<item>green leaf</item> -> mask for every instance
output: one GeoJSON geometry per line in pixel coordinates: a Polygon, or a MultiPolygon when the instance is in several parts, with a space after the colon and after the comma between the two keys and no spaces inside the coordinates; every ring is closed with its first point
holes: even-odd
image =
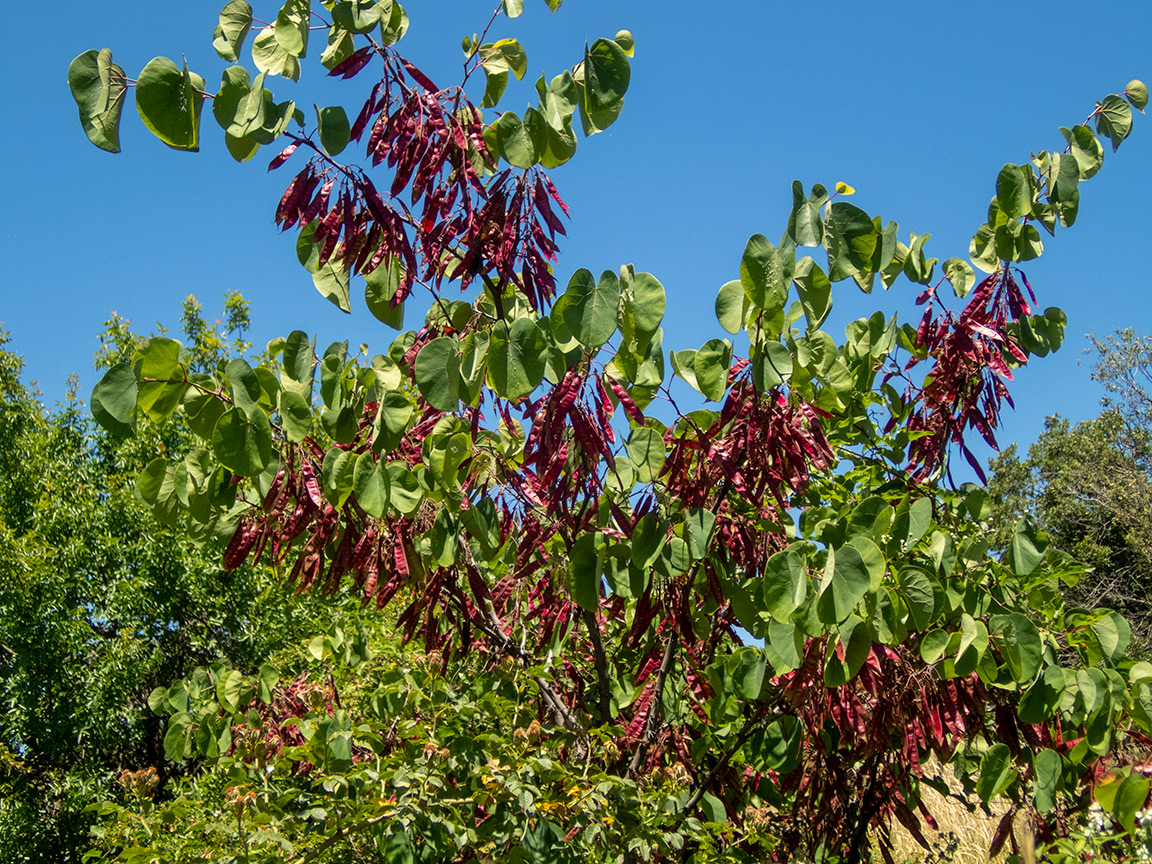
{"type": "Polygon", "coordinates": [[[953,257],[946,260],[943,265],[945,275],[951,285],[956,296],[962,298],[966,296],[975,282],[975,275],[973,269],[967,261],[957,257],[953,257]]]}
{"type": "Polygon", "coordinates": [[[632,564],[629,549],[621,544],[609,548],[602,560],[604,576],[613,594],[629,599],[637,599],[643,595],[648,585],[649,571],[641,569],[632,564]]]}
{"type": "Polygon", "coordinates": [[[799,298],[810,330],[818,329],[826,319],[832,308],[831,289],[831,281],[815,261],[808,255],[796,262],[794,278],[799,298]]]}
{"type": "Polygon", "coordinates": [[[607,546],[602,533],[587,533],[580,536],[569,551],[568,589],[576,603],[585,610],[594,612],[598,609],[601,589],[602,560],[607,546]]]}
{"type": "Polygon", "coordinates": [[[1096,121],[1097,132],[1107,137],[1111,140],[1113,151],[1117,150],[1121,143],[1130,134],[1132,123],[1132,115],[1130,105],[1121,97],[1111,93],[1097,106],[1096,121]]]}
{"type": "Polygon", "coordinates": [[[727,811],[722,801],[717,797],[711,793],[705,792],[700,800],[700,810],[704,824],[727,825],[728,823],[727,811]]]}
{"type": "Polygon", "coordinates": [[[667,537],[667,527],[660,523],[655,514],[649,513],[640,518],[634,529],[631,541],[631,552],[633,565],[645,571],[652,566],[663,550],[667,537]]]}
{"type": "Polygon", "coordinates": [[[168,688],[160,686],[153,689],[150,694],[147,701],[149,708],[154,714],[161,715],[168,711],[166,696],[167,698],[168,688]]]}
{"type": "Polygon", "coordinates": [[[354,490],[355,470],[358,462],[356,454],[334,446],[326,454],[323,461],[321,474],[322,486],[325,496],[332,505],[338,509],[342,508],[354,490]]]}
{"type": "Polygon", "coordinates": [[[334,156],[343,151],[350,141],[350,125],[344,108],[338,105],[321,108],[314,104],[314,108],[317,114],[317,120],[318,132],[322,148],[327,155],[334,156]]]}
{"type": "Polygon", "coordinates": [[[565,302],[562,309],[562,322],[580,343],[591,348],[597,348],[606,342],[616,331],[618,308],[621,294],[619,279],[613,271],[605,269],[598,282],[593,283],[591,273],[584,268],[574,273],[562,298],[565,302]]]}
{"type": "Polygon", "coordinates": [[[314,376],[315,352],[315,338],[310,339],[306,333],[300,330],[296,330],[291,332],[285,341],[283,352],[283,366],[284,374],[293,382],[297,384],[305,384],[304,392],[310,392],[314,376]]]}
{"type": "Polygon", "coordinates": [[[255,86],[249,81],[248,70],[241,66],[231,66],[224,70],[220,83],[220,90],[212,101],[212,115],[223,130],[235,138],[243,138],[264,127],[264,73],[257,76],[255,86]]]}
{"type": "Polygon", "coordinates": [[[715,339],[709,341],[695,353],[693,364],[694,375],[697,389],[709,400],[717,402],[723,401],[727,389],[732,357],[732,345],[727,339],[715,339]]]}
{"type": "Polygon", "coordinates": [[[409,466],[399,460],[388,462],[387,467],[389,482],[389,504],[402,515],[409,516],[415,513],[424,499],[419,480],[409,466]]]}
{"type": "Polygon", "coordinates": [[[312,430],[312,421],[311,406],[303,396],[292,390],[282,389],[279,394],[279,411],[281,424],[289,441],[299,443],[309,436],[312,430]]]}
{"type": "Polygon", "coordinates": [[[460,348],[457,340],[448,336],[442,336],[426,344],[417,354],[414,366],[414,374],[417,387],[431,407],[444,411],[453,411],[457,409],[462,389],[462,381],[460,371],[460,348]]]}
{"type": "Polygon", "coordinates": [[[899,544],[899,552],[905,552],[917,543],[925,534],[931,525],[932,513],[932,506],[930,498],[920,498],[910,504],[904,503],[898,510],[892,529],[892,539],[899,544]]]}
{"type": "Polygon", "coordinates": [[[1039,547],[1035,531],[1035,523],[1026,519],[1021,519],[1011,539],[1008,552],[1013,570],[1019,576],[1025,576],[1033,573],[1043,560],[1044,556],[1043,548],[1039,547]]]}
{"type": "Polygon", "coordinates": [[[500,155],[514,167],[525,169],[531,168],[540,159],[540,150],[530,130],[521,120],[515,112],[508,111],[503,113],[495,123],[495,129],[497,145],[500,155]]]}
{"type": "Polygon", "coordinates": [[[210,376],[199,373],[193,373],[188,376],[190,381],[200,385],[201,387],[191,386],[186,390],[183,401],[184,416],[192,431],[201,438],[210,439],[216,423],[228,406],[211,391],[218,389],[219,383],[210,376]],[[209,392],[204,392],[200,387],[208,388],[209,392]]]}
{"type": "Polygon", "coordinates": [[[782,775],[791,773],[799,763],[801,750],[804,740],[804,727],[799,719],[790,715],[783,715],[764,729],[753,734],[749,740],[748,751],[753,764],[761,771],[775,771],[782,775]]]}
{"type": "Polygon", "coordinates": [[[254,371],[247,362],[239,357],[229,362],[225,372],[231,385],[231,392],[234,405],[246,412],[259,409],[262,394],[262,390],[259,379],[254,371]]]}
{"type": "Polygon", "coordinates": [[[200,76],[189,72],[185,63],[182,69],[167,57],[156,57],[146,65],[137,79],[136,96],[137,110],[147,128],[169,147],[180,150],[199,151],[199,127],[205,82],[200,76]]]}
{"type": "Polygon", "coordinates": [[[333,22],[339,27],[351,33],[364,34],[370,33],[376,26],[391,15],[393,8],[392,0],[385,0],[381,2],[377,0],[343,0],[333,7],[333,22]]]}
{"type": "Polygon", "coordinates": [[[523,0],[502,0],[502,7],[507,17],[512,18],[519,17],[523,11],[523,0]]]}
{"type": "Polygon", "coordinates": [[[357,503],[372,518],[382,518],[387,510],[389,499],[389,481],[386,461],[377,460],[371,452],[364,452],[356,459],[353,477],[353,486],[357,503]]]}
{"type": "Polygon", "coordinates": [[[220,12],[218,25],[213,33],[213,47],[221,58],[230,62],[237,62],[242,45],[248,34],[253,20],[253,10],[247,0],[230,0],[220,12]]]}
{"type": "Polygon", "coordinates": [[[364,276],[366,282],[365,295],[366,303],[372,315],[388,326],[396,330],[402,330],[404,317],[404,300],[393,305],[393,301],[402,282],[404,274],[400,260],[396,258],[388,258],[364,276]]]}
{"type": "Polygon", "coordinates": [[[981,760],[979,775],[976,784],[976,791],[978,795],[985,804],[990,803],[992,799],[1006,788],[1015,775],[1012,768],[1011,752],[1006,744],[998,743],[990,747],[981,760]]]}
{"type": "Polygon", "coordinates": [[[672,363],[674,373],[696,390],[700,390],[695,373],[695,359],[697,353],[695,349],[686,349],[684,350],[670,352],[670,359],[672,363]]]}
{"type": "Polygon", "coordinates": [[[634,57],[634,48],[635,46],[633,34],[628,30],[622,29],[617,32],[613,38],[614,42],[621,47],[629,58],[634,57]]]}
{"type": "Polygon", "coordinates": [[[1134,79],[1127,84],[1123,94],[1126,99],[1138,110],[1143,113],[1148,103],[1148,90],[1145,84],[1138,79],[1134,79]]]}
{"type": "Polygon", "coordinates": [[[985,223],[979,227],[970,242],[969,252],[972,263],[984,272],[991,273],[999,266],[999,259],[996,253],[995,244],[995,231],[989,224],[985,223]]]}
{"type": "Polygon", "coordinates": [[[319,293],[345,313],[350,315],[350,273],[341,259],[331,258],[311,274],[314,285],[319,293]]]}
{"type": "Polygon", "coordinates": [[[1095,175],[1101,168],[1104,158],[1104,151],[1099,141],[1091,129],[1083,125],[1077,125],[1070,130],[1062,126],[1060,130],[1069,144],[1071,153],[1079,167],[1080,173],[1080,179],[1088,179],[1095,175]]]}
{"type": "Polygon", "coordinates": [[[1030,213],[1032,208],[1033,190],[1031,170],[1026,166],[1007,163],[1001,168],[996,181],[996,197],[1001,211],[1010,219],[1017,219],[1030,213]]]}
{"type": "Polygon", "coordinates": [[[686,539],[688,543],[689,553],[693,559],[698,560],[706,556],[716,522],[716,516],[709,510],[697,507],[689,510],[686,517],[686,539]]]}
{"type": "Polygon", "coordinates": [[[264,28],[254,39],[251,50],[253,61],[259,71],[284,77],[295,81],[299,80],[300,66],[297,57],[285,50],[278,41],[275,27],[270,25],[264,28]]]}
{"type": "MultiPolygon", "coordinates": [[[[539,162],[546,168],[550,169],[566,163],[572,158],[577,148],[577,140],[570,117],[565,117],[557,126],[547,121],[543,115],[533,109],[531,114],[526,113],[526,117],[533,120],[532,131],[535,140],[539,137],[543,144],[539,162]],[[537,125],[542,131],[542,136],[537,137],[536,129],[537,125]],[[536,116],[540,118],[539,124],[534,123],[536,116]]],[[[536,146],[540,146],[539,140],[536,146]]]]}
{"type": "Polygon", "coordinates": [[[386,21],[382,15],[379,40],[385,45],[392,45],[399,41],[406,33],[410,23],[407,14],[399,2],[392,2],[391,11],[386,21]]]}
{"type": "Polygon", "coordinates": [[[489,74],[495,74],[503,72],[511,72],[518,80],[522,80],[527,70],[527,61],[526,54],[522,46],[514,39],[502,39],[496,42],[480,45],[479,52],[482,67],[489,74]]]}
{"type": "Polygon", "coordinates": [[[758,347],[752,358],[752,379],[755,387],[762,391],[767,391],[779,386],[791,377],[793,370],[793,358],[788,346],[774,340],[769,340],[758,347]]]}
{"type": "Polygon", "coordinates": [[[750,306],[749,300],[740,281],[734,280],[726,283],[720,288],[715,303],[715,310],[718,321],[725,330],[734,335],[740,332],[746,320],[750,306]]]}
{"type": "Polygon", "coordinates": [[[776,553],[768,561],[764,569],[762,587],[765,606],[770,615],[781,624],[788,624],[792,614],[803,602],[807,594],[808,586],[808,578],[806,558],[798,549],[789,548],[776,553]]]}
{"type": "Polygon", "coordinates": [[[788,234],[798,246],[816,247],[822,244],[824,236],[824,227],[820,215],[820,204],[805,197],[803,185],[797,180],[792,183],[793,200],[793,208],[788,221],[788,234]]]}
{"type": "Polygon", "coordinates": [[[625,446],[626,451],[635,469],[638,481],[645,484],[654,482],[662,470],[666,457],[666,451],[662,435],[654,429],[643,427],[632,429],[625,446]]]}
{"type": "Polygon", "coordinates": [[[777,675],[783,675],[801,667],[803,660],[804,635],[799,628],[790,623],[782,623],[774,619],[768,624],[768,636],[764,648],[765,655],[777,675]]]}
{"type": "Polygon", "coordinates": [[[912,622],[916,630],[925,630],[934,622],[936,607],[935,596],[936,582],[922,568],[911,566],[901,571],[899,578],[901,592],[908,606],[912,622]]]}
{"type": "Polygon", "coordinates": [[[787,301],[788,287],[784,277],[784,265],[779,252],[763,234],[754,234],[747,242],[740,266],[740,280],[749,301],[770,317],[783,309],[787,301]]]}
{"type": "Polygon", "coordinates": [[[818,599],[818,609],[822,622],[837,624],[846,620],[863,598],[871,589],[872,581],[869,570],[858,549],[851,545],[846,545],[836,549],[829,548],[827,561],[818,599]]]}
{"type": "Polygon", "coordinates": [[[535,320],[524,317],[515,320],[506,332],[498,325],[492,329],[488,351],[488,373],[493,387],[499,395],[513,402],[518,401],[532,393],[543,379],[545,364],[545,352],[548,346],[547,339],[535,320]]]}
{"type": "Polygon", "coordinates": [[[492,72],[485,70],[486,78],[486,84],[481,103],[481,108],[489,108],[494,107],[498,104],[506,89],[508,81],[508,71],[492,72]]]}
{"type": "MultiPolygon", "coordinates": [[[[1067,687],[1064,671],[1058,667],[1049,666],[1024,694],[1019,703],[1016,714],[1026,723],[1041,723],[1052,718],[1062,702],[1067,687]]],[[[987,646],[986,636],[983,641],[985,650],[987,646]]]]}
{"type": "Polygon", "coordinates": [[[93,389],[90,401],[93,417],[104,428],[115,435],[126,436],[133,434],[135,427],[135,414],[138,392],[137,376],[133,369],[126,364],[121,363],[110,368],[102,377],[93,389]]]}
{"type": "Polygon", "coordinates": [[[1030,682],[1036,675],[1040,667],[1043,648],[1039,632],[1031,620],[1021,613],[1011,613],[1000,615],[993,615],[989,620],[989,630],[1007,664],[1014,681],[1023,684],[1030,682]]]}
{"type": "Polygon", "coordinates": [[[1136,831],[1135,821],[1136,813],[1143,808],[1149,793],[1150,783],[1148,778],[1137,772],[1134,772],[1121,781],[1115,795],[1112,811],[1117,823],[1131,835],[1136,831]]]}
{"type": "Polygon", "coordinates": [[[112,52],[104,48],[98,52],[93,49],[80,54],[71,62],[68,72],[69,87],[78,108],[80,120],[85,133],[91,142],[98,147],[112,153],[120,153],[119,126],[125,99],[126,81],[123,69],[112,61],[112,52]]]}
{"type": "Polygon", "coordinates": [[[285,52],[295,58],[303,58],[306,54],[310,24],[310,0],[286,0],[277,15],[272,27],[276,41],[285,52]]]}
{"type": "Polygon", "coordinates": [[[825,211],[825,229],[824,244],[829,256],[829,278],[833,283],[858,273],[869,272],[881,234],[871,218],[860,208],[846,201],[837,201],[828,205],[825,211]]]}
{"type": "Polygon", "coordinates": [[[173,763],[181,763],[191,755],[191,733],[192,719],[189,714],[182,712],[177,714],[170,719],[163,743],[166,755],[173,763]]]}
{"type": "Polygon", "coordinates": [[[825,657],[824,682],[827,687],[837,687],[847,683],[858,674],[869,656],[872,645],[872,632],[870,626],[856,615],[850,615],[847,620],[840,625],[837,632],[830,634],[825,657]]]}
{"type": "Polygon", "coordinates": [[[849,518],[845,535],[846,539],[851,540],[858,536],[871,537],[874,525],[881,514],[890,507],[886,500],[877,496],[873,496],[866,499],[854,508],[849,518]]]}
{"type": "Polygon", "coordinates": [[[944,654],[950,639],[949,633],[941,629],[935,629],[924,634],[920,644],[920,655],[923,662],[928,665],[934,665],[944,654]]]}
{"type": "Polygon", "coordinates": [[[631,281],[631,297],[628,304],[638,334],[647,340],[660,328],[666,309],[666,293],[664,287],[655,276],[645,271],[633,275],[631,281]]]}
{"type": "Polygon", "coordinates": [[[258,408],[253,408],[250,414],[235,406],[223,414],[215,426],[212,436],[212,448],[216,457],[227,469],[240,476],[253,477],[261,473],[272,460],[273,444],[271,429],[266,415],[258,408]]]}
{"type": "Polygon", "coordinates": [[[333,69],[353,54],[356,49],[353,33],[336,25],[329,29],[326,48],[321,55],[321,63],[328,71],[333,69]]]}
{"type": "Polygon", "coordinates": [[[1110,663],[1114,663],[1122,657],[1128,646],[1131,635],[1131,629],[1126,619],[1121,615],[1109,610],[1104,613],[1103,617],[1092,624],[1091,629],[1096,636],[1105,657],[1110,663]]]}
{"type": "Polygon", "coordinates": [[[623,101],[630,82],[630,65],[627,52],[616,41],[600,38],[595,41],[591,47],[585,49],[584,66],[584,107],[588,114],[593,117],[618,110],[623,101]]]}
{"type": "Polygon", "coordinates": [[[173,492],[171,480],[172,473],[169,469],[169,461],[161,456],[149,462],[140,472],[137,478],[137,490],[144,503],[153,508],[160,502],[162,493],[167,485],[169,495],[173,492]]]}
{"type": "Polygon", "coordinates": [[[153,337],[144,343],[137,355],[137,374],[139,382],[137,404],[155,422],[173,413],[180,405],[186,390],[183,367],[180,362],[181,343],[165,337],[153,337]]]}
{"type": "Polygon", "coordinates": [[[412,404],[403,392],[396,390],[386,392],[380,402],[374,429],[373,452],[392,452],[398,445],[414,412],[412,404]]]}

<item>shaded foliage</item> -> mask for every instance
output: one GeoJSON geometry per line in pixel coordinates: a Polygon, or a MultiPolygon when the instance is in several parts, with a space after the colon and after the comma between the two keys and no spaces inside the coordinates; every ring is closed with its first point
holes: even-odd
{"type": "MultiPolygon", "coordinates": [[[[35,391],[21,381],[21,359],[0,349],[0,453],[6,482],[0,488],[0,705],[3,800],[0,804],[0,857],[7,861],[80,860],[92,817],[82,809],[110,792],[115,774],[140,763],[159,766],[161,784],[181,768],[163,762],[163,724],[143,708],[149,691],[218,658],[248,669],[310,630],[318,606],[287,596],[277,578],[263,566],[224,571],[216,544],[195,544],[182,525],[158,526],[135,492],[135,472],[142,455],[157,448],[179,454],[189,447],[188,431],[178,422],[165,423],[133,441],[118,442],[94,426],[74,399],[54,410],[45,409],[35,391]]],[[[190,297],[185,314],[192,355],[214,363],[227,358],[217,328],[204,322],[190,297]]],[[[125,321],[113,319],[104,335],[105,344],[141,342],[125,321]]]]}
{"type": "Polygon", "coordinates": [[[995,499],[996,546],[1005,549],[1015,520],[1025,513],[1035,517],[1055,545],[1094,570],[1068,592],[1069,602],[1089,608],[1106,607],[1121,610],[1131,622],[1141,653],[1152,648],[1152,554],[1147,541],[1152,529],[1152,404],[1146,388],[1151,365],[1148,342],[1129,329],[1092,343],[1099,355],[1092,374],[1111,394],[1105,401],[1106,409],[1099,417],[1073,425],[1058,416],[1047,418],[1044,431],[1022,460],[1013,446],[992,461],[993,476],[988,489],[995,499]]]}

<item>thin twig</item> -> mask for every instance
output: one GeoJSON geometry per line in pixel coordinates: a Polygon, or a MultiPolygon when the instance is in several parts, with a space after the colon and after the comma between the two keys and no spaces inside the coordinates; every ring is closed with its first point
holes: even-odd
{"type": "Polygon", "coordinates": [[[643,762],[655,733],[656,719],[662,712],[663,693],[668,674],[672,664],[676,642],[676,633],[674,627],[669,627],[670,632],[660,666],[653,696],[643,731],[625,776],[629,779],[633,778],[643,762]]]}
{"type": "MultiPolygon", "coordinates": [[[[523,651],[504,633],[499,621],[490,603],[478,597],[476,606],[483,611],[483,616],[471,615],[473,622],[494,641],[505,654],[519,661],[527,667],[534,658],[523,651]]],[[[549,684],[541,676],[533,675],[531,677],[558,724],[570,730],[577,731],[583,728],[579,721],[549,684]]],[[[464,563],[479,579],[483,578],[475,564],[470,551],[461,536],[459,545],[464,555],[464,563]]]]}
{"type": "Polygon", "coordinates": [[[592,644],[594,660],[598,679],[598,687],[601,722],[606,723],[610,722],[610,713],[611,697],[608,680],[607,659],[599,627],[598,618],[595,612],[584,609],[583,614],[584,621],[588,629],[590,640],[592,644]]]}

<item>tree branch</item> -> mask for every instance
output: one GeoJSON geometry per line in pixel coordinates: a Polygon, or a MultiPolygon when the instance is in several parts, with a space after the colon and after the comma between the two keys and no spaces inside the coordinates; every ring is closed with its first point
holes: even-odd
{"type": "Polygon", "coordinates": [[[681,819],[686,818],[695,808],[719,775],[726,767],[733,755],[740,750],[747,741],[757,730],[763,726],[769,715],[765,715],[759,719],[746,724],[737,737],[735,744],[727,751],[721,757],[700,783],[684,806],[680,814],[681,819]]]}
{"type": "Polygon", "coordinates": [[[676,631],[670,627],[670,632],[659,670],[651,707],[645,723],[645,727],[625,776],[629,779],[633,778],[644,760],[654,734],[656,723],[656,719],[662,712],[662,697],[668,674],[671,667],[676,643],[676,631]]]}
{"type": "Polygon", "coordinates": [[[589,637],[592,645],[594,660],[597,676],[600,716],[602,723],[608,723],[610,719],[611,696],[609,687],[607,659],[600,631],[596,613],[583,609],[583,618],[589,632],[589,637]]]}
{"type": "MultiPolygon", "coordinates": [[[[529,666],[529,661],[534,659],[509,639],[503,630],[488,599],[476,597],[477,610],[482,610],[482,615],[471,614],[465,609],[461,609],[496,645],[503,653],[519,661],[525,666],[529,666]]],[[[536,684],[542,697],[559,725],[572,731],[583,730],[582,725],[546,680],[533,674],[532,679],[536,684]]],[[[471,551],[461,536],[459,545],[463,553],[464,566],[470,569],[478,579],[483,579],[471,555],[471,551]]]]}

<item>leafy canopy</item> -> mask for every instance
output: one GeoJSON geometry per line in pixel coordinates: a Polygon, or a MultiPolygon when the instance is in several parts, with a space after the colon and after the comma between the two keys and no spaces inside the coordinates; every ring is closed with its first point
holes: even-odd
{"type": "MultiPolygon", "coordinates": [[[[440,727],[434,712],[408,713],[384,679],[373,717],[319,701],[301,727],[312,750],[278,741],[279,764],[309,762],[302,782],[331,796],[294,852],[306,861],[362,832],[397,860],[584,860],[754,859],[803,851],[860,860],[870,828],[897,819],[915,830],[924,759],[946,763],[984,804],[999,796],[1037,812],[1042,838],[1059,829],[1064,803],[1130,733],[1152,733],[1152,668],[1126,659],[1127,627],[1115,612],[1066,609],[1058,587],[1083,571],[1024,519],[1001,557],[988,550],[986,492],[944,484],[950,451],[982,469],[966,442],[973,431],[991,444],[1015,368],[1061,346],[1066,315],[1039,305],[1021,265],[1044,253],[1042,238],[1076,222],[1081,183],[1101,170],[1104,135],[1116,150],[1147,98],[1139,81],[1101,101],[1083,124],[1064,130],[1066,146],[1003,167],[988,187],[996,194],[964,257],[931,258],[927,233],[907,232],[850,202],[851,186],[796,183],[780,240],[756,233],[719,288],[715,312],[726,335],[666,354],[661,324],[668,300],[657,277],[625,266],[575,270],[563,286],[553,270],[568,208],[546,171],[573,158],[578,143],[621,117],[635,45],[627,32],[589,42],[572,66],[536,81],[536,105],[497,112],[509,75],[526,75],[525,50],[511,37],[489,39],[523,4],[504,0],[483,35],[465,39],[462,80],[442,88],[397,51],[409,20],[398,2],[287,2],[251,42],[252,70],[227,68],[212,108],[230,153],[242,161],[275,142],[271,170],[306,156],[274,211],[322,295],[347,312],[355,276],[375,317],[401,331],[415,292],[429,300],[425,317],[372,359],[297,331],[268,345],[264,357],[193,373],[169,339],[152,339],[106,374],[91,395],[95,417],[115,434],[129,435],[173,413],[186,419],[201,446],[183,459],[160,454],[141,473],[140,495],[160,513],[226,539],[225,566],[267,555],[286,564],[298,589],[336,592],[347,577],[366,602],[395,607],[405,640],[420,640],[439,675],[466,673],[492,693],[490,718],[530,702],[550,767],[517,756],[515,796],[500,735],[475,738],[490,756],[487,769],[440,727]],[[316,120],[264,88],[270,76],[299,77],[313,19],[328,29],[321,64],[337,77],[371,76],[371,93],[358,109],[317,108],[316,120]],[[841,339],[823,330],[837,283],[914,289],[924,314],[916,324],[879,312],[849,323],[841,339]],[[562,807],[543,790],[579,767],[603,780],[562,807]],[[703,407],[681,413],[668,390],[673,375],[700,392],[703,407]],[[413,760],[405,740],[428,740],[423,763],[381,771],[413,760]],[[398,810],[415,783],[428,811],[398,810]]],[[[236,818],[290,820],[254,762],[233,742],[294,718],[271,685],[218,669],[155,697],[153,708],[170,715],[171,759],[228,760],[236,818]]],[[[158,58],[137,79],[137,105],[145,122],[169,147],[196,149],[204,84],[189,70],[158,58]]],[[[89,51],[71,71],[82,123],[95,144],[112,150],[107,101],[87,70],[103,61],[89,51]]],[[[214,44],[225,61],[237,61],[254,17],[245,1],[224,8],[214,44]]],[[[463,692],[421,677],[405,696],[448,705],[463,692]]],[[[1116,809],[1147,793],[1148,781],[1131,773],[1116,809]]]]}

